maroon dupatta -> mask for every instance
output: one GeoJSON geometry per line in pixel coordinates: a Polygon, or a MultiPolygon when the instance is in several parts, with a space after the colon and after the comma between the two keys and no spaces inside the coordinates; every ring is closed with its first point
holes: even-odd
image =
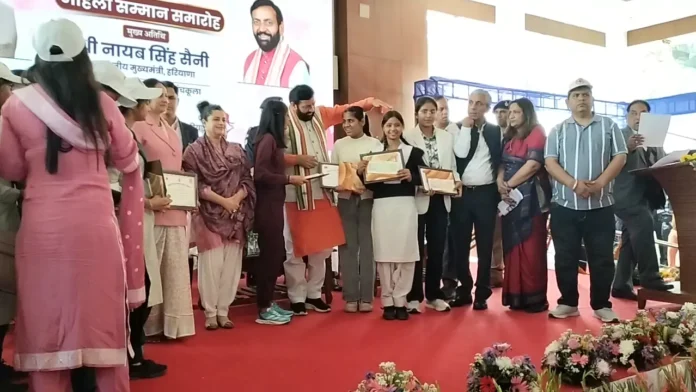
{"type": "Polygon", "coordinates": [[[250,172],[250,166],[245,153],[241,145],[221,140],[219,150],[214,147],[214,142],[205,135],[187,147],[183,156],[183,170],[197,173],[200,198],[199,213],[202,217],[205,225],[210,231],[220,235],[223,240],[236,240],[244,244],[246,238],[246,234],[253,226],[253,219],[256,196],[253,180],[250,172]],[[205,193],[211,190],[222,197],[229,198],[236,194],[242,187],[246,190],[247,196],[242,202],[239,209],[234,213],[230,213],[218,204],[205,199],[205,193]]]}

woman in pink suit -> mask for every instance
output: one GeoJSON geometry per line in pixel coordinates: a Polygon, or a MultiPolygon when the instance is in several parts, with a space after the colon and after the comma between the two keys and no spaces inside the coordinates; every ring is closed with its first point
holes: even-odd
{"type": "Polygon", "coordinates": [[[37,83],[16,92],[2,108],[2,131],[0,135],[0,177],[26,184],[22,220],[16,242],[18,304],[14,366],[19,370],[29,372],[31,390],[43,392],[70,390],[70,368],[96,367],[98,390],[102,392],[128,392],[126,306],[134,309],[145,301],[142,245],[143,189],[137,160],[138,149],[114,101],[100,91],[94,79],[83,35],[78,26],[65,19],[50,21],[40,26],[33,41],[37,55],[34,73],[37,83]],[[115,216],[107,169],[111,164],[125,174],[120,219],[115,216]]]}

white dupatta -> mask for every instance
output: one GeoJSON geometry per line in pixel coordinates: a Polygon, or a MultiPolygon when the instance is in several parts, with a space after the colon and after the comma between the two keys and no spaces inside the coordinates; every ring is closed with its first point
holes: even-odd
{"type": "MultiPolygon", "coordinates": [[[[289,46],[282,37],[276,48],[268,74],[264,82],[264,85],[277,86],[281,86],[281,77],[291,51],[289,46]]],[[[244,76],[244,82],[250,84],[255,84],[259,68],[261,57],[263,53],[262,49],[258,49],[254,52],[254,56],[244,76]]]]}

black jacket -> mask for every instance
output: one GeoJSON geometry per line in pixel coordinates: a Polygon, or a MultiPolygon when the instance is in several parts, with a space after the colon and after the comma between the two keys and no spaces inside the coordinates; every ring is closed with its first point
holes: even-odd
{"type": "Polygon", "coordinates": [[[199,135],[198,133],[198,129],[191,125],[180,121],[179,125],[181,133],[183,149],[182,151],[185,151],[186,147],[198,139],[199,135]]]}

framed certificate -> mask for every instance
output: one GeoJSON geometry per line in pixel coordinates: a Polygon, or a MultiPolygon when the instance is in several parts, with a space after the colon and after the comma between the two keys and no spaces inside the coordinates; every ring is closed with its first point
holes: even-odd
{"type": "Polygon", "coordinates": [[[319,172],[326,175],[320,179],[320,184],[322,188],[326,188],[335,189],[339,184],[339,165],[331,163],[319,163],[319,172]]]}
{"type": "Polygon", "coordinates": [[[365,183],[369,184],[370,183],[385,182],[399,179],[397,172],[405,168],[405,165],[403,155],[401,150],[392,150],[375,153],[362,154],[360,159],[368,161],[367,167],[364,175],[365,183]]]}
{"type": "Polygon", "coordinates": [[[433,192],[438,194],[449,195],[457,195],[456,182],[454,173],[452,170],[438,169],[420,166],[419,170],[424,190],[433,192]]]}
{"type": "Polygon", "coordinates": [[[170,207],[171,209],[186,210],[195,210],[198,205],[198,195],[197,176],[193,173],[169,171],[163,171],[163,176],[167,194],[172,200],[170,207]]]}

